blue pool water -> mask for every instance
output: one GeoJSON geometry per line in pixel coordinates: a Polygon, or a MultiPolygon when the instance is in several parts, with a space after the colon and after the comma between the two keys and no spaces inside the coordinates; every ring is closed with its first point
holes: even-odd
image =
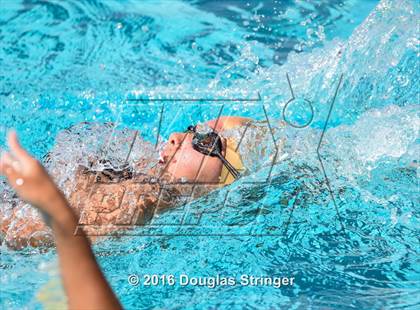
{"type": "MultiPolygon", "coordinates": [[[[146,140],[155,141],[162,104],[166,111],[161,130],[163,138],[189,124],[216,117],[223,103],[214,103],[209,99],[262,98],[259,102],[225,102],[222,113],[264,119],[266,114],[273,124],[280,119],[290,96],[287,73],[296,96],[311,101],[313,114],[306,104],[291,104],[285,112],[292,122],[302,123],[313,118],[309,126],[299,129],[288,126],[281,136],[287,137],[287,153],[272,167],[259,169],[246,178],[178,209],[161,215],[151,226],[137,229],[130,236],[104,239],[95,245],[95,253],[110,283],[126,309],[170,308],[217,309],[265,308],[326,309],[417,309],[420,303],[418,159],[419,147],[418,83],[419,79],[418,2],[389,0],[265,1],[165,0],[157,1],[22,1],[0,0],[0,146],[4,147],[6,129],[17,128],[25,146],[40,159],[53,148],[57,134],[69,127],[84,121],[113,122],[120,128],[139,129],[146,140]],[[163,286],[149,287],[129,285],[127,276],[144,274],[181,275],[203,277],[251,275],[294,276],[295,286],[278,288],[267,286],[163,286]],[[169,99],[204,98],[201,102],[183,104],[169,99]],[[329,111],[342,74],[342,81],[329,118],[329,111]],[[178,223],[182,217],[188,225],[158,225],[162,223],[178,223]],[[167,99],[164,104],[148,99],[167,99]],[[321,135],[327,120],[327,130],[321,135]]],[[[1,245],[0,308],[25,309],[42,308],[38,291],[56,277],[56,254],[54,250],[26,249],[14,252],[1,245]]],[[[60,158],[69,161],[78,145],[61,143],[60,158]]],[[[10,207],[7,185],[0,183],[2,210],[10,207]]],[[[99,138],[103,132],[97,131],[89,134],[99,138]]]]}

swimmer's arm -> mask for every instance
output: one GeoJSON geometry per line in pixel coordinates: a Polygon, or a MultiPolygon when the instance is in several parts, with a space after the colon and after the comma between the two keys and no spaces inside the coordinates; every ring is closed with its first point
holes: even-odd
{"type": "Polygon", "coordinates": [[[51,206],[63,211],[60,215],[53,218],[52,225],[55,237],[57,250],[59,256],[60,264],[64,287],[67,293],[70,309],[121,309],[119,302],[102,273],[91,250],[89,242],[83,232],[79,231],[77,235],[74,234],[79,221],[62,194],[58,194],[51,202],[51,206]]]}
{"type": "Polygon", "coordinates": [[[211,120],[206,123],[209,127],[213,128],[216,132],[221,132],[221,131],[230,129],[236,127],[242,126],[253,120],[250,118],[231,116],[222,116],[217,119],[211,120]]]}
{"type": "Polygon", "coordinates": [[[68,204],[63,194],[57,187],[40,163],[30,156],[19,144],[15,133],[10,133],[8,139],[11,153],[4,153],[0,159],[0,175],[6,176],[10,184],[16,191],[20,198],[35,206],[43,212],[50,218],[59,257],[61,273],[65,290],[68,298],[69,308],[74,309],[121,309],[121,305],[107,282],[98,265],[90,247],[90,243],[83,233],[76,235],[74,233],[78,223],[78,219],[68,204]]]}

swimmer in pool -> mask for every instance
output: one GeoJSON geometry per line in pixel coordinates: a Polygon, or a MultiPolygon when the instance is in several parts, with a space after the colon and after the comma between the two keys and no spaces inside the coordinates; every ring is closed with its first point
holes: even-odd
{"type": "MultiPolygon", "coordinates": [[[[239,175],[243,166],[239,153],[235,150],[236,144],[233,138],[224,138],[222,133],[227,130],[250,123],[251,119],[239,117],[221,117],[206,123],[189,127],[185,132],[173,133],[160,153],[159,163],[145,174],[136,174],[128,169],[119,170],[105,169],[101,171],[92,170],[91,167],[80,166],[76,171],[74,181],[65,185],[68,203],[72,208],[77,218],[89,235],[99,235],[108,234],[124,226],[143,225],[152,218],[155,213],[168,209],[177,205],[177,197],[190,190],[193,184],[204,184],[194,191],[195,198],[216,188],[232,183],[239,175]],[[206,135],[199,132],[205,127],[212,129],[206,135]],[[152,178],[159,178],[163,182],[151,182],[152,178]],[[188,182],[181,187],[179,180],[188,182]],[[166,185],[162,190],[162,183],[166,185]]],[[[14,208],[11,215],[3,217],[0,231],[4,236],[5,243],[10,247],[18,249],[28,246],[52,245],[53,238],[44,222],[40,219],[30,221],[19,215],[24,205],[22,204],[14,208]]],[[[39,199],[47,199],[44,191],[38,190],[39,199]]],[[[22,187],[12,182],[12,186],[17,190],[18,194],[22,187]]],[[[7,163],[12,161],[10,155],[1,159],[7,163]]],[[[141,166],[147,164],[140,160],[137,164],[141,166]]],[[[25,187],[30,186],[25,182],[25,187]]]]}
{"type": "MultiPolygon", "coordinates": [[[[6,177],[10,185],[22,200],[37,208],[43,215],[45,220],[52,230],[59,258],[61,274],[69,308],[80,309],[122,309],[121,305],[101,272],[90,247],[90,242],[83,231],[75,232],[80,222],[81,212],[90,220],[98,224],[105,224],[124,215],[131,202],[137,211],[136,223],[143,223],[152,216],[157,209],[165,209],[174,205],[170,199],[162,200],[155,195],[158,184],[150,184],[138,181],[146,176],[133,176],[128,171],[118,173],[114,176],[107,171],[102,171],[102,176],[86,167],[80,167],[76,173],[76,184],[69,200],[61,191],[43,166],[20,146],[15,131],[8,135],[9,152],[3,153],[0,159],[0,174],[6,177]],[[89,195],[93,187],[96,193],[102,193],[114,198],[124,190],[126,196],[138,198],[119,203],[114,199],[104,202],[103,195],[89,195]],[[98,212],[89,213],[89,210],[108,207],[112,210],[101,217],[98,212]],[[117,178],[117,181],[109,184],[96,182],[98,178],[117,178]]],[[[248,123],[250,119],[235,117],[223,117],[216,121],[210,121],[207,125],[214,130],[207,134],[199,133],[196,126],[190,126],[186,132],[172,134],[161,153],[160,163],[163,169],[151,169],[149,176],[163,175],[169,183],[182,179],[192,183],[206,183],[218,186],[232,183],[239,175],[242,165],[240,156],[235,149],[236,143],[232,140],[223,138],[216,133],[248,123]]],[[[12,223],[16,225],[22,224],[12,216],[1,223],[3,233],[12,223]]],[[[18,242],[14,244],[19,246],[19,242],[27,238],[29,232],[22,230],[15,236],[18,242]]],[[[28,229],[44,229],[43,223],[35,222],[28,229]]],[[[32,238],[31,245],[45,244],[45,240],[32,238]]],[[[14,209],[14,214],[20,211],[14,209]]]]}

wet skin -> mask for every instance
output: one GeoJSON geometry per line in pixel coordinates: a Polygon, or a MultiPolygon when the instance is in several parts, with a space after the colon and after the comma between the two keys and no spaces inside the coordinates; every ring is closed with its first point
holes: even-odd
{"type": "MultiPolygon", "coordinates": [[[[119,180],[105,180],[96,173],[88,170],[84,167],[79,167],[76,172],[74,182],[66,184],[65,192],[70,193],[68,198],[70,206],[75,210],[79,218],[79,224],[85,225],[84,230],[94,235],[109,234],[116,230],[115,225],[119,225],[118,229],[135,225],[142,225],[152,218],[154,214],[175,206],[175,197],[180,195],[183,191],[188,192],[189,188],[176,184],[180,179],[190,182],[204,184],[196,196],[207,193],[218,186],[206,184],[208,183],[217,183],[222,169],[221,159],[204,155],[194,150],[191,144],[193,133],[172,133],[160,154],[159,165],[148,171],[147,175],[135,176],[129,179],[119,180]],[[150,182],[154,178],[169,183],[175,184],[162,191],[160,182],[150,182]]],[[[4,240],[10,247],[18,249],[28,246],[52,245],[52,236],[48,233],[48,228],[40,218],[28,220],[18,216],[20,210],[25,206],[19,202],[10,215],[3,215],[0,231],[5,236],[4,240]]],[[[242,125],[250,119],[240,118],[220,118],[219,121],[211,121],[206,123],[212,128],[219,132],[232,127],[242,125]]],[[[137,164],[141,166],[148,163],[139,161],[137,164]]]]}

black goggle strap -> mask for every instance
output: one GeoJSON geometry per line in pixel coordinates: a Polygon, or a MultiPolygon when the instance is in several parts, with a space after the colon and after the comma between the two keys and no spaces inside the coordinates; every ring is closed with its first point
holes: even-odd
{"type": "Polygon", "coordinates": [[[223,156],[219,153],[217,153],[218,158],[219,158],[228,170],[233,176],[236,179],[240,178],[239,177],[239,173],[237,169],[232,166],[232,164],[226,160],[224,156],[223,156]]]}

